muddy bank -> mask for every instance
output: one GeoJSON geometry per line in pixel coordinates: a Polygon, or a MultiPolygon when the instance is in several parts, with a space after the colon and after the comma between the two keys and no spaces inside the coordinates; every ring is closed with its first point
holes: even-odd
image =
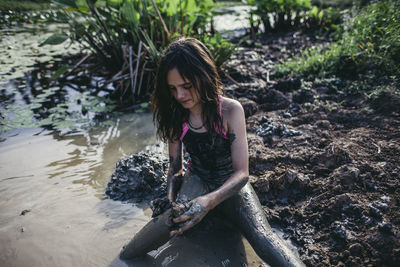
{"type": "Polygon", "coordinates": [[[239,100],[245,108],[249,145],[251,181],[258,194],[271,223],[283,229],[287,236],[298,245],[301,257],[308,266],[398,266],[400,259],[399,225],[400,171],[398,164],[400,157],[400,97],[386,92],[371,102],[362,94],[349,94],[341,88],[341,80],[337,78],[315,81],[305,81],[298,77],[274,78],[273,67],[286,56],[297,54],[302,47],[321,44],[326,40],[295,32],[264,37],[257,41],[262,44],[254,48],[244,47],[228,62],[226,70],[237,83],[229,79],[225,80],[226,94],[239,100]]]}
{"type": "MultiPolygon", "coordinates": [[[[284,58],[299,53],[301,48],[326,42],[325,38],[316,39],[311,35],[296,32],[266,36],[260,39],[257,47],[242,47],[226,65],[226,70],[233,79],[224,79],[227,95],[239,100],[246,110],[250,163],[250,180],[259,196],[271,224],[281,229],[298,246],[301,259],[309,266],[398,266],[400,259],[399,225],[400,171],[398,164],[400,157],[400,98],[394,94],[383,93],[372,101],[363,94],[350,94],[343,90],[340,78],[309,81],[296,77],[275,78],[273,71],[274,65],[284,58]]],[[[139,192],[148,190],[139,188],[139,192]]]]}

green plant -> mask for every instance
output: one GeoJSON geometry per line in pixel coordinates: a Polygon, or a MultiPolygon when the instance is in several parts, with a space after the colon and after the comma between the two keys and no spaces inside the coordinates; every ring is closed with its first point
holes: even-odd
{"type": "Polygon", "coordinates": [[[304,23],[307,28],[318,28],[326,30],[335,29],[337,28],[337,26],[341,21],[341,17],[340,10],[338,9],[332,8],[330,7],[325,9],[319,8],[316,6],[311,6],[313,7],[304,14],[304,23]]]}
{"type": "Polygon", "coordinates": [[[257,8],[255,10],[250,12],[250,23],[254,25],[254,15],[258,16],[262,22],[264,26],[264,30],[267,32],[273,30],[283,30],[298,26],[300,23],[301,18],[303,13],[308,10],[311,6],[311,0],[248,0],[249,4],[254,6],[257,8]]]}
{"type": "Polygon", "coordinates": [[[400,5],[399,1],[385,1],[373,4],[362,9],[352,18],[345,23],[337,41],[332,43],[328,46],[316,47],[312,47],[305,50],[297,57],[276,67],[276,75],[286,75],[290,73],[296,75],[324,77],[337,75],[349,79],[357,78],[359,74],[363,74],[371,72],[375,73],[376,78],[382,75],[400,75],[400,13],[398,12],[400,5]]]}
{"type": "Polygon", "coordinates": [[[233,49],[232,45],[218,34],[213,36],[208,34],[207,30],[211,20],[213,1],[209,0],[109,0],[105,1],[79,0],[52,0],[62,7],[69,16],[70,32],[67,36],[75,41],[79,41],[86,48],[98,56],[98,65],[105,69],[107,79],[106,83],[112,83],[115,89],[113,94],[123,102],[135,102],[149,92],[152,88],[155,68],[163,50],[172,40],[179,36],[193,36],[199,38],[209,47],[219,67],[230,57],[233,49]]]}

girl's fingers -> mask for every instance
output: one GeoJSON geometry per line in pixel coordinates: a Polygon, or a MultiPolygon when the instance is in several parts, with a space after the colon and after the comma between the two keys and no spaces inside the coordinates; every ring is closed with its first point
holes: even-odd
{"type": "Polygon", "coordinates": [[[180,227],[179,232],[182,233],[189,229],[193,227],[196,223],[193,219],[192,221],[191,221],[188,223],[184,225],[185,226],[181,228],[180,227]]]}
{"type": "Polygon", "coordinates": [[[179,223],[184,222],[192,218],[192,216],[190,215],[181,215],[180,217],[176,218],[173,219],[174,224],[175,223],[179,223]]]}
{"type": "Polygon", "coordinates": [[[178,234],[181,234],[191,228],[198,223],[197,222],[196,220],[191,220],[190,222],[184,225],[184,227],[178,229],[170,232],[170,236],[172,237],[178,234]]]}

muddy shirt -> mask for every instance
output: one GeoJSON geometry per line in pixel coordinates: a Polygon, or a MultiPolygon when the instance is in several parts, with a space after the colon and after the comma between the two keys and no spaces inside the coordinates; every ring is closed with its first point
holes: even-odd
{"type": "Polygon", "coordinates": [[[195,132],[189,129],[182,140],[186,150],[190,157],[189,172],[197,175],[210,186],[210,189],[214,189],[220,187],[233,173],[231,150],[230,140],[219,133],[214,138],[214,143],[212,136],[207,132],[201,133],[195,132]]]}
{"type": "MultiPolygon", "coordinates": [[[[198,175],[202,180],[208,184],[211,190],[213,190],[221,186],[233,173],[231,150],[231,144],[227,134],[224,130],[222,126],[215,125],[215,128],[213,134],[206,132],[199,133],[190,129],[187,123],[183,123],[182,127],[183,131],[180,139],[183,143],[186,151],[189,155],[190,159],[188,168],[189,172],[198,175]]],[[[222,117],[222,97],[219,97],[219,112],[222,117]]]]}

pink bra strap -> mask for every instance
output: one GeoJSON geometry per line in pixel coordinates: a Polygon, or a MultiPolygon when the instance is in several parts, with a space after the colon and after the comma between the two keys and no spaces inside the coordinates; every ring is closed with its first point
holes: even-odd
{"type": "MultiPolygon", "coordinates": [[[[225,139],[228,139],[227,134],[222,125],[215,124],[215,128],[217,132],[217,133],[222,134],[225,139]]],[[[181,142],[189,129],[189,127],[187,123],[185,121],[182,125],[182,134],[179,139],[181,142]]],[[[219,95],[218,97],[219,99],[219,113],[222,119],[222,96],[219,95]]]]}
{"type": "Polygon", "coordinates": [[[182,125],[182,134],[179,139],[180,139],[181,142],[189,129],[189,127],[187,123],[185,121],[182,125]]]}

